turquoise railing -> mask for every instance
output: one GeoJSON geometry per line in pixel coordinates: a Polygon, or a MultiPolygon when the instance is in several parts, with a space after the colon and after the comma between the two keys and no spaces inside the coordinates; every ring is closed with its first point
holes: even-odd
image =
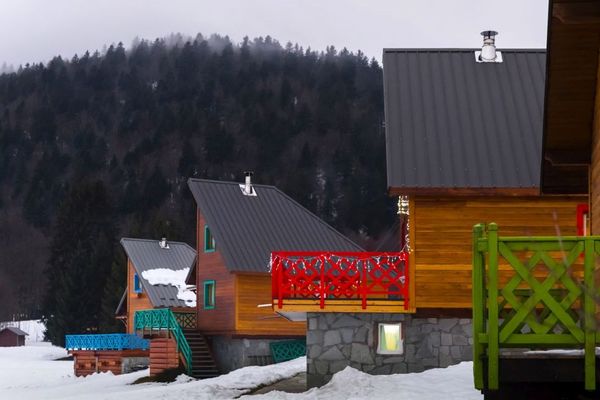
{"type": "Polygon", "coordinates": [[[271,342],[270,347],[271,352],[274,362],[277,363],[287,361],[306,355],[306,345],[305,340],[284,340],[286,341],[271,342]]]}
{"type": "Polygon", "coordinates": [[[149,341],[133,334],[79,334],[77,335],[65,335],[65,348],[68,350],[115,350],[138,349],[149,349],[149,341]]]}
{"type": "Polygon", "coordinates": [[[143,310],[135,312],[134,325],[136,331],[157,330],[168,330],[176,340],[178,348],[178,352],[183,355],[188,373],[191,375],[192,367],[192,354],[191,349],[186,339],[182,328],[175,314],[169,308],[161,309],[143,310]]]}

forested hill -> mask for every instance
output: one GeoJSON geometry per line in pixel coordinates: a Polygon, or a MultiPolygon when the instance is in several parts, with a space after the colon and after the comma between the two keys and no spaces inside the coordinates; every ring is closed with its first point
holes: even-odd
{"type": "Polygon", "coordinates": [[[69,61],[58,57],[45,64],[27,65],[15,73],[0,75],[0,301],[0,320],[18,310],[25,312],[35,310],[44,290],[46,267],[59,204],[71,188],[83,182],[102,182],[114,211],[117,235],[157,237],[164,233],[171,239],[194,243],[195,207],[185,181],[191,177],[242,181],[244,170],[255,171],[255,183],[274,184],[344,233],[363,244],[372,243],[386,233],[394,221],[394,201],[386,196],[382,77],[381,66],[362,55],[330,48],[323,54],[290,45],[283,46],[269,37],[235,43],[224,37],[198,37],[193,40],[171,40],[141,41],[128,50],[121,45],[109,47],[105,52],[76,56],[69,61]]]}

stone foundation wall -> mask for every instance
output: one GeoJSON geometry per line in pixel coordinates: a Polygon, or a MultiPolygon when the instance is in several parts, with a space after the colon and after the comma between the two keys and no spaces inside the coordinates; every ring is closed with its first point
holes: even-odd
{"type": "Polygon", "coordinates": [[[263,365],[272,364],[273,361],[270,350],[270,343],[289,339],[261,339],[233,338],[226,336],[214,336],[209,338],[211,349],[217,365],[221,372],[228,372],[242,367],[254,365],[263,365]]]}
{"type": "Polygon", "coordinates": [[[445,318],[414,318],[409,314],[327,313],[307,313],[307,381],[308,387],[320,386],[328,382],[333,374],[349,366],[371,374],[385,374],[417,372],[436,367],[444,367],[464,361],[472,360],[472,328],[471,319],[445,318]],[[401,322],[404,339],[404,352],[400,355],[385,355],[377,354],[376,331],[380,322],[401,322]]]}

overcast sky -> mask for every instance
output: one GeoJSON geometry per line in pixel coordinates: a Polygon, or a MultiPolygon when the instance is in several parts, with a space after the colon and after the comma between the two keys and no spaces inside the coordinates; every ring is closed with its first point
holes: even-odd
{"type": "Polygon", "coordinates": [[[284,44],[288,41],[320,50],[331,44],[337,48],[360,49],[370,57],[380,58],[384,47],[477,47],[482,42],[478,32],[485,29],[493,29],[501,32],[496,41],[499,48],[539,48],[545,46],[548,0],[509,0],[493,1],[471,0],[221,0],[214,1],[193,0],[0,0],[0,65],[4,62],[15,66],[29,62],[47,61],[58,54],[68,58],[88,50],[101,50],[104,45],[121,41],[128,47],[135,37],[153,39],[177,32],[189,35],[217,33],[230,36],[237,43],[245,36],[253,37],[270,35],[284,44]]]}

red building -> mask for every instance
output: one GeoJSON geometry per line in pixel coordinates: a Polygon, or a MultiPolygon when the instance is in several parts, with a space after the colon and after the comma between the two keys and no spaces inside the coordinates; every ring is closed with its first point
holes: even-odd
{"type": "Polygon", "coordinates": [[[25,335],[29,335],[18,328],[14,327],[8,327],[0,330],[0,347],[4,347],[23,346],[25,345],[25,335]]]}

